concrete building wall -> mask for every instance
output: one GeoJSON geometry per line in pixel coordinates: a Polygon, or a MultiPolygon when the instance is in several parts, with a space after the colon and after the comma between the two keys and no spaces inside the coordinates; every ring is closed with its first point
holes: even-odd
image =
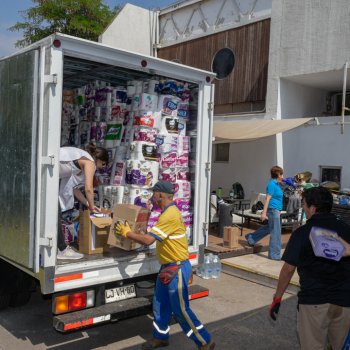
{"type": "Polygon", "coordinates": [[[276,137],[272,136],[254,141],[235,143],[230,143],[230,161],[226,163],[212,162],[211,190],[215,190],[219,186],[223,188],[225,196],[228,196],[233,183],[237,182],[241,183],[245,191],[245,196],[248,200],[253,192],[265,192],[267,182],[270,177],[270,168],[277,163],[275,151],[276,147],[276,137]]]}
{"type": "Polygon", "coordinates": [[[155,32],[155,18],[156,14],[152,11],[147,10],[127,3],[106,29],[100,36],[99,41],[104,44],[147,55],[153,55],[153,43],[155,32]]]}
{"type": "MultiPolygon", "coordinates": [[[[295,77],[303,84],[321,86],[327,90],[325,78],[327,72],[340,71],[338,89],[341,85],[342,79],[341,69],[350,57],[350,2],[346,0],[324,0],[320,1],[310,0],[273,0],[272,6],[268,86],[267,103],[267,114],[272,115],[276,114],[278,110],[278,82],[280,78],[295,77]],[[324,77],[312,75],[316,73],[321,73],[324,77]]],[[[331,75],[328,75],[329,88],[334,88],[331,75]]]]}
{"type": "Polygon", "coordinates": [[[280,99],[282,118],[318,117],[325,113],[327,92],[323,90],[313,87],[301,85],[283,78],[280,83],[281,96],[280,99]]]}
{"type": "MultiPolygon", "coordinates": [[[[285,176],[292,176],[301,171],[311,171],[314,178],[320,181],[320,166],[329,166],[342,167],[341,188],[350,188],[350,170],[348,156],[348,151],[350,148],[350,125],[345,126],[344,134],[340,134],[340,125],[317,125],[313,126],[301,127],[291,131],[284,133],[283,142],[284,146],[285,168],[285,176]]],[[[319,118],[320,123],[329,123],[336,122],[338,118],[324,117],[319,118]]]]}

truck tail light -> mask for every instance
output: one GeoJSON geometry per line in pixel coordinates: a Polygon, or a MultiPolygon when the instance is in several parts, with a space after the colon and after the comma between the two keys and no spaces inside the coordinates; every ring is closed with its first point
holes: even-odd
{"type": "Polygon", "coordinates": [[[60,314],[87,308],[94,306],[94,298],[95,294],[93,290],[88,291],[84,291],[65,295],[62,295],[55,297],[53,305],[53,314],[60,314]]]}
{"type": "Polygon", "coordinates": [[[79,293],[75,293],[70,295],[69,298],[69,310],[72,311],[73,311],[81,309],[86,308],[86,292],[83,292],[79,293]]]}

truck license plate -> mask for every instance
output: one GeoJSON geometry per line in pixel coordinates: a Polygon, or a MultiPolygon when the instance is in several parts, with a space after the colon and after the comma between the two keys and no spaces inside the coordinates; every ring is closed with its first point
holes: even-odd
{"type": "Polygon", "coordinates": [[[128,285],[116,288],[105,290],[105,302],[108,303],[127,299],[136,297],[135,286],[134,284],[130,284],[132,285],[128,285]]]}

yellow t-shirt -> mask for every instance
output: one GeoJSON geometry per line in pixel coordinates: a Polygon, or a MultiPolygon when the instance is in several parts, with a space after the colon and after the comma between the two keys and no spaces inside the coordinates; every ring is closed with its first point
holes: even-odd
{"type": "Polygon", "coordinates": [[[156,248],[157,256],[160,264],[165,264],[180,261],[187,260],[189,256],[188,251],[188,243],[186,235],[186,229],[180,212],[174,204],[170,204],[159,217],[157,224],[150,229],[149,233],[157,239],[156,248]]]}

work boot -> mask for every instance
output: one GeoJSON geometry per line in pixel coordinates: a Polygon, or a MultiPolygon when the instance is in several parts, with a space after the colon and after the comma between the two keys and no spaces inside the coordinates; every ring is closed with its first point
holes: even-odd
{"type": "Polygon", "coordinates": [[[216,345],[214,341],[209,341],[211,342],[203,346],[199,346],[198,349],[201,350],[212,350],[216,347],[214,346],[216,345]]]}
{"type": "Polygon", "coordinates": [[[152,339],[148,341],[142,345],[142,350],[150,350],[155,349],[161,347],[165,347],[169,345],[169,341],[168,340],[164,340],[153,338],[152,339]]]}

